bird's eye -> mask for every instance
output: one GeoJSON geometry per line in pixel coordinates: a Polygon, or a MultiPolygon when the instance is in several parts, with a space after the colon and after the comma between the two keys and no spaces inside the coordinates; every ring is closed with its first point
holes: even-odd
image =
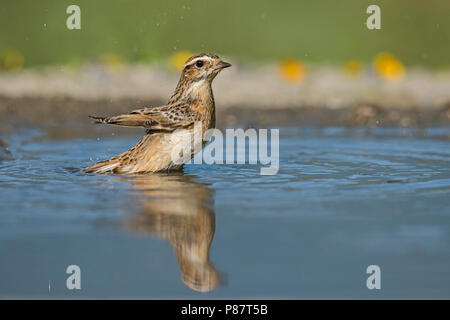
{"type": "Polygon", "coordinates": [[[195,65],[196,65],[196,67],[200,68],[204,65],[203,61],[199,60],[200,61],[197,61],[195,65]]]}

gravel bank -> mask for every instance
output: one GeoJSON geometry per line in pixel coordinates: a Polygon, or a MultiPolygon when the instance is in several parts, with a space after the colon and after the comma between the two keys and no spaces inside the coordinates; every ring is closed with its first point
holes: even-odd
{"type": "MultiPolygon", "coordinates": [[[[306,79],[301,83],[289,83],[282,80],[276,66],[272,65],[247,70],[236,65],[221,74],[215,81],[214,88],[218,117],[218,126],[234,125],[249,126],[283,125],[354,126],[441,126],[450,124],[450,74],[429,72],[422,70],[410,70],[404,80],[398,83],[390,83],[379,79],[369,72],[356,78],[332,68],[317,68],[310,70],[306,79]]],[[[87,117],[92,114],[101,115],[115,114],[150,105],[160,105],[167,101],[178,80],[179,74],[151,66],[134,65],[112,68],[99,65],[87,65],[80,69],[56,68],[29,70],[18,73],[0,73],[0,122],[4,127],[14,126],[18,123],[56,126],[78,124],[91,124],[87,117]]]]}

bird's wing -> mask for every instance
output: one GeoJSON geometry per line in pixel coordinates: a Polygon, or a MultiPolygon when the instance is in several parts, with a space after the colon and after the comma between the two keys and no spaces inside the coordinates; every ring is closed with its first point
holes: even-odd
{"type": "Polygon", "coordinates": [[[110,117],[99,117],[89,116],[92,118],[98,123],[109,124],[132,127],[144,127],[151,131],[172,131],[181,128],[187,128],[193,125],[198,116],[198,112],[190,108],[189,104],[180,104],[178,105],[168,105],[157,107],[147,108],[135,110],[129,113],[110,117]]]}

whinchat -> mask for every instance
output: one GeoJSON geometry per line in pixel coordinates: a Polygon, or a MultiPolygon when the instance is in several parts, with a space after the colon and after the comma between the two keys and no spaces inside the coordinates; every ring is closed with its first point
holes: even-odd
{"type": "Polygon", "coordinates": [[[180,79],[174,93],[166,105],[135,110],[127,114],[109,117],[91,117],[98,123],[135,127],[146,127],[146,134],[138,143],[127,151],[115,157],[99,162],[80,171],[90,173],[112,173],[125,174],[180,170],[186,162],[190,161],[199,147],[202,148],[206,143],[201,136],[200,140],[194,138],[195,133],[194,124],[201,123],[202,132],[215,127],[215,103],[211,86],[213,80],[221,70],[232,65],[223,61],[218,56],[210,54],[198,54],[188,59],[184,65],[180,79]],[[189,143],[189,157],[183,156],[183,162],[173,158],[173,153],[179,150],[185,150],[189,143]],[[200,141],[200,146],[190,146],[191,140],[200,141]],[[177,129],[184,129],[181,134],[176,134],[177,129]]]}

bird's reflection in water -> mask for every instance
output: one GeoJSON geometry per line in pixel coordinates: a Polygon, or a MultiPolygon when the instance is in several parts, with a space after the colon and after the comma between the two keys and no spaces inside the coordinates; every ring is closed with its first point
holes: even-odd
{"type": "Polygon", "coordinates": [[[173,247],[178,262],[182,280],[188,287],[195,291],[206,292],[216,289],[221,283],[220,274],[210,261],[209,252],[215,230],[215,215],[213,209],[212,190],[205,185],[193,182],[191,178],[180,173],[167,175],[160,174],[144,175],[136,175],[125,178],[132,183],[133,187],[138,193],[142,206],[139,211],[124,222],[126,229],[147,234],[168,240],[173,247]]]}

